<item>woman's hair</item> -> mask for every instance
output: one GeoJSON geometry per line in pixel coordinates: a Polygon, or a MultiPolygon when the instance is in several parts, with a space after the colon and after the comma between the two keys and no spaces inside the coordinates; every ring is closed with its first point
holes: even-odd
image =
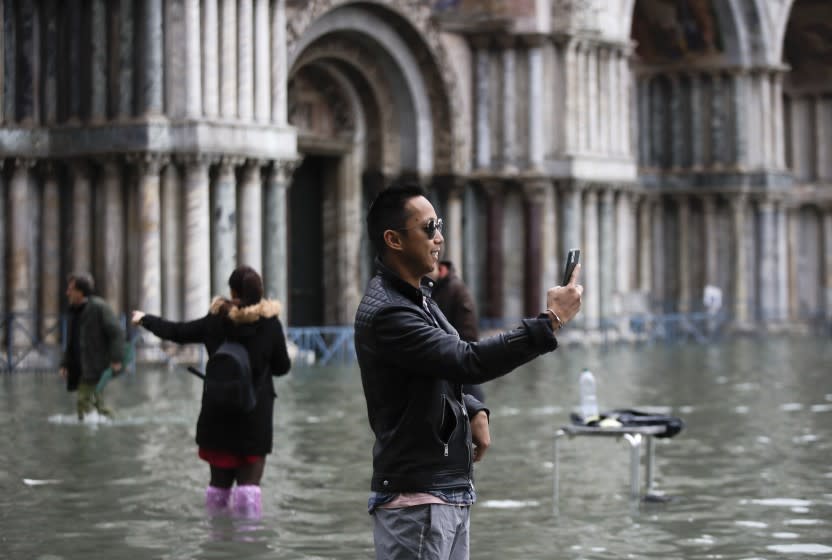
{"type": "Polygon", "coordinates": [[[234,270],[230,276],[228,282],[229,287],[234,293],[239,301],[239,307],[244,307],[257,304],[263,299],[263,283],[261,277],[251,266],[241,265],[234,270]]]}

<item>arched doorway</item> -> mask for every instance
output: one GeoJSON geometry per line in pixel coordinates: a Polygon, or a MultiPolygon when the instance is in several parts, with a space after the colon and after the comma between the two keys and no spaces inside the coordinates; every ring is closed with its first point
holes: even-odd
{"type": "Polygon", "coordinates": [[[350,325],[371,269],[371,252],[364,236],[366,209],[372,196],[392,179],[406,173],[427,181],[436,174],[450,174],[454,150],[448,133],[452,119],[444,80],[436,62],[438,58],[423,34],[406,15],[373,3],[346,3],[328,10],[318,3],[299,11],[290,28],[289,58],[290,70],[288,94],[289,122],[298,129],[298,149],[304,160],[296,171],[288,193],[291,227],[289,238],[290,317],[293,325],[350,325]]]}

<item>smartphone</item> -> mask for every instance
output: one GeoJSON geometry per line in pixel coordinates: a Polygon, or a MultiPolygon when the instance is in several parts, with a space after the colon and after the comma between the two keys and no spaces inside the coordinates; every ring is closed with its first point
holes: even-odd
{"type": "Polygon", "coordinates": [[[564,266],[564,271],[561,286],[566,286],[569,282],[576,266],[579,262],[580,256],[580,249],[569,249],[564,266]]]}

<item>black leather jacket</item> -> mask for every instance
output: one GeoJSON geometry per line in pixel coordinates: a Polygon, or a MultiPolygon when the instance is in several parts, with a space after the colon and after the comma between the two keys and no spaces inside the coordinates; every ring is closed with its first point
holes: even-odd
{"type": "Polygon", "coordinates": [[[373,453],[373,474],[371,487],[374,491],[397,493],[469,487],[472,475],[472,450],[469,417],[486,408],[472,396],[462,394],[462,383],[477,384],[502,376],[543,353],[554,350],[558,345],[547,316],[524,320],[519,328],[473,343],[462,341],[434,302],[429,297],[431,281],[426,278],[421,291],[408,284],[377,260],[378,272],[370,281],[356,314],[355,325],[355,344],[371,427],[376,437],[373,453]],[[426,300],[431,315],[422,307],[426,300]]]}

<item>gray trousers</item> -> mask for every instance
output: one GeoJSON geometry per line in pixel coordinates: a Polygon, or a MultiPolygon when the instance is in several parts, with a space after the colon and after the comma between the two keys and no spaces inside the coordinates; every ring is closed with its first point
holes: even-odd
{"type": "Polygon", "coordinates": [[[378,508],[373,511],[376,560],[469,560],[469,538],[470,508],[450,505],[428,504],[403,508],[388,509],[378,508]]]}

